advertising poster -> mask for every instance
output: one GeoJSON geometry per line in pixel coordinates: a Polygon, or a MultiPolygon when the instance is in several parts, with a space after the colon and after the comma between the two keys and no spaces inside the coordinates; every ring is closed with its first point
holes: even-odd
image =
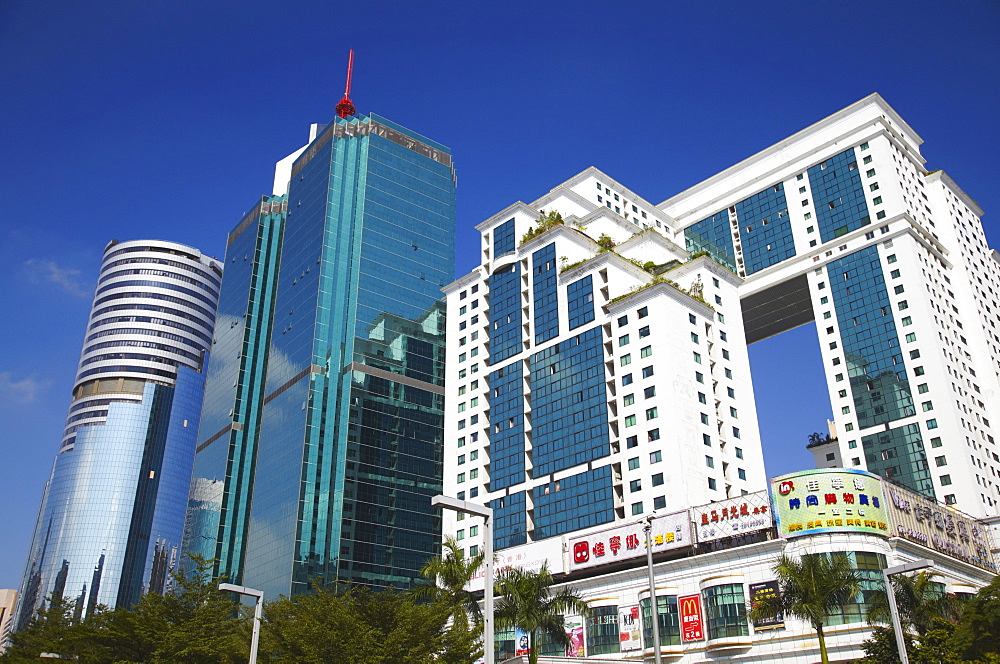
{"type": "Polygon", "coordinates": [[[642,634],[641,636],[642,623],[639,611],[639,606],[620,607],[619,611],[619,623],[620,651],[625,652],[641,649],[642,645],[642,634]]]}
{"type": "MultiPolygon", "coordinates": [[[[569,538],[568,542],[570,555],[568,572],[634,558],[646,556],[644,522],[639,521],[595,533],[569,538]]],[[[691,544],[690,524],[687,510],[653,518],[651,536],[653,553],[680,548],[691,544]]]]}
{"type": "Polygon", "coordinates": [[[699,641],[704,639],[704,623],[701,608],[701,596],[699,594],[678,597],[678,602],[680,610],[680,615],[682,642],[686,642],[699,641]]]}
{"type": "Polygon", "coordinates": [[[691,507],[690,512],[698,542],[705,542],[772,527],[775,519],[771,513],[770,500],[766,489],[736,498],[715,502],[705,506],[691,507]]]}
{"type": "Polygon", "coordinates": [[[580,616],[570,616],[565,619],[565,628],[569,643],[566,650],[566,657],[582,658],[585,657],[585,646],[584,619],[580,616]]]}
{"type": "Polygon", "coordinates": [[[881,478],[865,471],[837,468],[810,470],[784,475],[771,480],[771,493],[780,537],[789,538],[826,532],[854,532],[890,536],[888,511],[884,496],[881,478]]]}
{"type": "Polygon", "coordinates": [[[529,642],[529,636],[528,632],[520,628],[515,628],[515,656],[521,656],[519,655],[528,656],[530,653],[529,642]]]}
{"type": "MultiPolygon", "coordinates": [[[[779,592],[779,587],[776,579],[772,581],[750,584],[749,589],[750,601],[752,605],[762,598],[772,596],[777,596],[779,592]]],[[[777,629],[784,629],[784,624],[783,615],[779,615],[773,618],[761,619],[753,621],[754,631],[761,631],[777,629]]]]}
{"type": "Polygon", "coordinates": [[[903,488],[886,484],[889,501],[889,517],[892,528],[892,534],[940,551],[992,572],[997,572],[986,533],[981,525],[972,518],[952,508],[940,505],[935,501],[903,488]]]}

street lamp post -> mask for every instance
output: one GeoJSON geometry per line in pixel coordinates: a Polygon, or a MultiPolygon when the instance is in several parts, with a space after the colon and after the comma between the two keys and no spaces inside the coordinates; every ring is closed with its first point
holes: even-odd
{"type": "Polygon", "coordinates": [[[904,635],[896,602],[895,593],[892,587],[890,577],[894,575],[933,567],[933,561],[926,559],[919,559],[912,562],[887,568],[883,570],[884,581],[889,604],[898,651],[901,664],[909,664],[908,656],[906,651],[904,635]]]}
{"type": "Polygon", "coordinates": [[[652,522],[654,518],[654,514],[645,516],[643,529],[645,534],[646,540],[647,571],[650,600],[650,610],[652,626],[653,648],[655,664],[662,664],[662,659],[660,644],[660,637],[658,619],[658,605],[656,593],[652,557],[652,522]]]}
{"type": "Polygon", "coordinates": [[[480,516],[484,518],[483,528],[484,550],[484,613],[483,620],[484,664],[494,664],[494,600],[493,596],[494,570],[493,539],[491,531],[491,521],[493,510],[486,506],[437,494],[431,501],[431,505],[475,516],[480,516]]]}
{"type": "Polygon", "coordinates": [[[259,639],[260,625],[262,620],[263,592],[264,591],[227,583],[222,583],[217,587],[221,591],[227,591],[256,598],[249,664],[256,664],[259,644],[259,639]]]}

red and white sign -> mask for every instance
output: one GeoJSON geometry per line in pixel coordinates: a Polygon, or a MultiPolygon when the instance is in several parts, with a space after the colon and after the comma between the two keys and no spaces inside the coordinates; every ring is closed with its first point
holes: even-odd
{"type": "MultiPolygon", "coordinates": [[[[637,522],[598,532],[569,538],[569,571],[583,569],[638,557],[646,555],[646,539],[643,522],[637,522]]],[[[651,545],[653,553],[679,548],[691,545],[690,525],[687,510],[654,518],[652,522],[651,537],[651,545]]]]}
{"type": "Polygon", "coordinates": [[[691,508],[691,516],[699,543],[769,528],[774,526],[774,518],[771,512],[769,494],[764,490],[739,497],[691,508]]]}
{"type": "Polygon", "coordinates": [[[694,594],[695,595],[680,596],[678,600],[680,611],[681,632],[683,642],[699,641],[704,639],[703,622],[701,607],[700,595],[694,594]]]}

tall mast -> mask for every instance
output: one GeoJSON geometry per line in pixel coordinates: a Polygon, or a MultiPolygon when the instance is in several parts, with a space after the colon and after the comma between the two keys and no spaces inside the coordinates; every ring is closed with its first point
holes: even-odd
{"type": "Polygon", "coordinates": [[[350,94],[352,79],[354,53],[352,48],[349,53],[349,58],[344,96],[335,108],[337,114],[341,119],[355,114],[355,107],[350,98],[350,94]]]}

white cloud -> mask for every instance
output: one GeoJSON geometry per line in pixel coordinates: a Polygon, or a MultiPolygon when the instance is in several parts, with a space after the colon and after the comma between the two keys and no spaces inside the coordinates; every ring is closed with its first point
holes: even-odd
{"type": "Polygon", "coordinates": [[[0,372],[0,397],[19,404],[26,404],[35,402],[40,393],[48,387],[49,382],[40,380],[33,376],[29,376],[16,381],[10,372],[0,372]]]}
{"type": "Polygon", "coordinates": [[[30,259],[23,264],[27,269],[28,278],[33,282],[37,283],[41,282],[54,284],[65,292],[75,297],[82,298],[88,298],[90,293],[82,284],[81,271],[77,269],[60,267],[52,260],[30,259]]]}

